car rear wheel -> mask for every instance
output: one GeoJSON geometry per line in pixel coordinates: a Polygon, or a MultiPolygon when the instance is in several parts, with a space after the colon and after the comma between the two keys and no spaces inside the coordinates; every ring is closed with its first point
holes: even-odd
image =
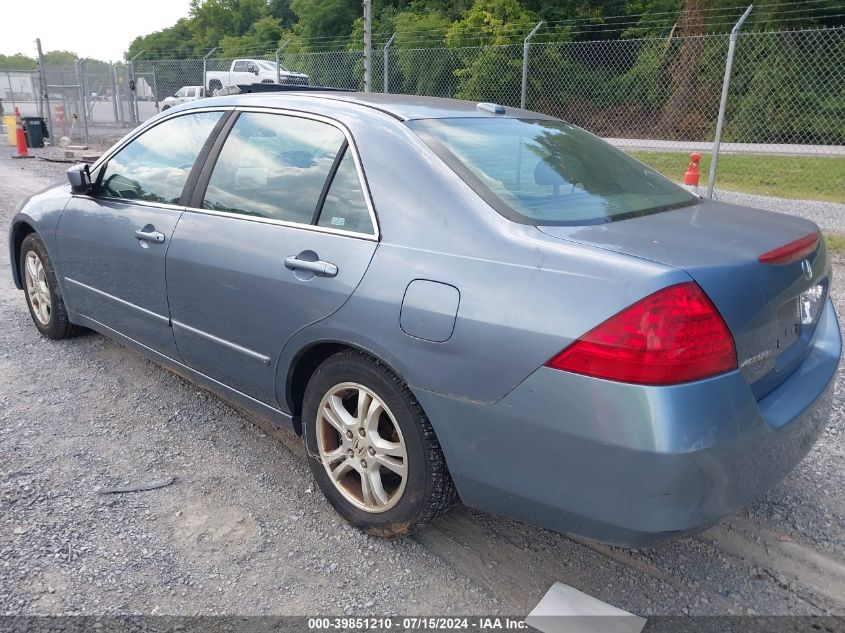
{"type": "Polygon", "coordinates": [[[307,386],[303,406],[303,433],[311,470],[321,490],[338,513],[354,526],[376,536],[391,537],[410,533],[422,527],[447,510],[455,501],[456,493],[438,442],[430,423],[408,387],[385,366],[362,353],[350,350],[330,357],[313,374],[307,386]]]}
{"type": "Polygon", "coordinates": [[[39,332],[50,339],[64,339],[79,334],[83,328],[70,323],[57,280],[55,272],[43,242],[37,234],[31,233],[22,242],[20,256],[20,268],[27,302],[32,319],[39,332]]]}

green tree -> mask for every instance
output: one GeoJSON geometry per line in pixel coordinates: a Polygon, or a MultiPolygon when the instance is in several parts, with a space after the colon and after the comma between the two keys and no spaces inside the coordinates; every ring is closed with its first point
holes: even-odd
{"type": "Polygon", "coordinates": [[[136,38],[130,45],[125,55],[125,59],[130,59],[140,53],[144,52],[143,58],[185,58],[197,56],[199,50],[194,43],[190,18],[182,18],[172,26],[150,34],[136,38]]]}
{"type": "Polygon", "coordinates": [[[291,8],[296,15],[298,20],[293,29],[299,45],[305,50],[312,50],[322,48],[342,48],[346,46],[349,37],[353,30],[353,24],[362,12],[361,0],[291,0],[291,8]]]}
{"type": "Polygon", "coordinates": [[[280,23],[283,29],[288,30],[294,25],[297,20],[297,16],[292,9],[290,0],[270,0],[269,5],[269,15],[277,19],[280,23]]]}
{"type": "Polygon", "coordinates": [[[5,70],[37,70],[37,64],[36,60],[20,53],[12,55],[0,55],[0,69],[5,70]]]}
{"type": "Polygon", "coordinates": [[[75,52],[60,50],[62,51],[49,51],[44,53],[43,57],[45,65],[65,66],[74,64],[78,57],[75,52]]]}
{"type": "Polygon", "coordinates": [[[516,0],[476,0],[462,20],[452,23],[446,37],[447,46],[457,48],[462,67],[454,71],[457,82],[455,96],[463,99],[492,101],[509,105],[519,105],[522,64],[522,46],[514,43],[522,40],[535,24],[535,17],[516,0]]]}
{"type": "Polygon", "coordinates": [[[476,0],[464,18],[453,23],[446,36],[446,41],[449,47],[488,46],[503,45],[513,43],[515,39],[520,39],[530,31],[536,23],[535,16],[528,11],[516,0],[476,0]]]}
{"type": "Polygon", "coordinates": [[[195,47],[206,51],[220,44],[225,36],[243,36],[250,32],[254,24],[264,17],[269,15],[269,6],[265,0],[192,0],[190,10],[191,19],[189,23],[189,27],[192,33],[195,47]]]}
{"type": "Polygon", "coordinates": [[[247,34],[240,36],[224,36],[220,43],[219,56],[225,58],[255,55],[257,51],[266,52],[274,50],[278,45],[284,30],[279,19],[268,15],[263,17],[254,23],[247,34]]]}

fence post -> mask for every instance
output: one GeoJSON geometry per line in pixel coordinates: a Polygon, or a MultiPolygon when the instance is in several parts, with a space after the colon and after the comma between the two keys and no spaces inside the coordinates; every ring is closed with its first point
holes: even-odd
{"type": "Polygon", "coordinates": [[[279,84],[281,83],[281,72],[280,57],[281,53],[290,42],[290,37],[275,51],[276,73],[276,83],[279,84]]]}
{"type": "Polygon", "coordinates": [[[133,125],[138,125],[139,119],[137,108],[137,103],[136,94],[137,86],[135,77],[134,58],[129,61],[129,73],[128,92],[130,115],[130,120],[133,125]]]}
{"type": "Polygon", "coordinates": [[[116,122],[119,123],[124,123],[122,100],[120,93],[120,89],[117,72],[117,64],[112,64],[111,69],[115,104],[116,122]]]}
{"type": "Polygon", "coordinates": [[[393,33],[386,43],[383,49],[384,68],[383,69],[383,92],[388,94],[389,90],[389,49],[396,37],[396,33],[393,33]]]}
{"type": "Polygon", "coordinates": [[[89,136],[87,108],[85,96],[84,77],[84,64],[86,59],[81,60],[77,59],[75,64],[76,68],[77,80],[80,99],[80,103],[82,111],[82,119],[85,144],[86,149],[89,145],[89,136]]]}
{"type": "Polygon", "coordinates": [[[117,85],[114,66],[114,62],[109,62],[109,76],[112,93],[113,111],[115,123],[120,123],[120,119],[118,105],[118,96],[117,85]]]}
{"type": "Polygon", "coordinates": [[[85,58],[77,60],[78,68],[78,82],[82,98],[82,109],[86,122],[88,119],[88,108],[85,81],[85,70],[84,65],[88,58],[85,58]]]}
{"type": "Polygon", "coordinates": [[[7,70],[3,71],[6,75],[9,87],[13,109],[12,111],[14,112],[14,108],[18,106],[17,105],[15,97],[15,93],[12,82],[10,72],[7,70]]]}
{"type": "Polygon", "coordinates": [[[130,72],[129,77],[132,86],[129,90],[130,106],[130,117],[133,123],[136,125],[140,124],[137,97],[137,86],[134,63],[135,59],[145,52],[143,49],[129,60],[129,68],[130,72]]]}
{"type": "Polygon", "coordinates": [[[364,36],[364,92],[368,93],[372,91],[372,21],[371,17],[372,9],[372,4],[371,0],[363,0],[364,36]]]}
{"type": "Polygon", "coordinates": [[[528,74],[528,65],[530,41],[539,29],[543,26],[544,22],[540,20],[526,37],[524,41],[522,75],[521,89],[520,106],[524,110],[526,107],[527,86],[528,74]]]}
{"type": "Polygon", "coordinates": [[[202,73],[203,81],[203,89],[207,96],[214,96],[207,94],[208,88],[206,76],[207,72],[207,59],[216,51],[218,47],[214,47],[204,56],[202,60],[203,66],[203,75],[202,73]]]}
{"type": "Polygon", "coordinates": [[[159,105],[159,101],[157,89],[157,84],[155,66],[154,62],[151,63],[152,71],[152,87],[156,112],[158,113],[161,111],[159,105]]]}
{"type": "Polygon", "coordinates": [[[53,133],[53,124],[52,115],[50,107],[48,82],[44,62],[40,38],[37,38],[36,41],[38,57],[38,62],[39,76],[42,98],[47,114],[48,129],[51,145],[55,145],[56,143],[53,133]]]}
{"type": "Polygon", "coordinates": [[[752,11],[753,4],[747,8],[731,30],[720,102],[719,110],[711,159],[706,196],[707,199],[712,199],[715,182],[718,157],[724,122],[735,48],[740,28],[752,11]]]}

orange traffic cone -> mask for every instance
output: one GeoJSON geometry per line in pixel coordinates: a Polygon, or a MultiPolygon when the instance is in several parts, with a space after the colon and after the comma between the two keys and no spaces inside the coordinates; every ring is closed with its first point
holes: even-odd
{"type": "Polygon", "coordinates": [[[19,109],[16,105],[14,109],[16,130],[17,153],[11,157],[15,158],[29,158],[25,134],[22,121],[20,115],[19,109]]]}
{"type": "Polygon", "coordinates": [[[691,162],[688,165],[687,171],[684,173],[683,180],[684,187],[697,194],[700,176],[699,171],[699,163],[702,156],[699,152],[695,152],[690,155],[691,162]]]}

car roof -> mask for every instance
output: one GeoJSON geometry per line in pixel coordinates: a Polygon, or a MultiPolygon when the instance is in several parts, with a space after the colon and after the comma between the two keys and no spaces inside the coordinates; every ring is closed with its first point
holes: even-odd
{"type": "Polygon", "coordinates": [[[322,101],[332,101],[353,110],[365,107],[380,111],[402,120],[441,118],[464,118],[468,117],[489,118],[527,118],[552,120],[556,117],[518,108],[504,107],[504,113],[497,113],[477,108],[478,102],[436,97],[382,93],[344,92],[336,91],[293,91],[264,92],[235,95],[231,98],[236,103],[246,105],[264,105],[274,107],[285,107],[287,102],[304,98],[322,101]]]}

